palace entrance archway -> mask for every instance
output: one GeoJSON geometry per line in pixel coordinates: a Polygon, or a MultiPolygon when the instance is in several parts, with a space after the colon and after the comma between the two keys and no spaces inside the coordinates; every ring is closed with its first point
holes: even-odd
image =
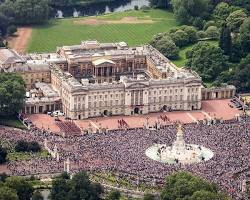
{"type": "Polygon", "coordinates": [[[134,114],[140,114],[140,110],[137,106],[135,109],[134,107],[134,114]]]}
{"type": "Polygon", "coordinates": [[[162,109],[164,111],[168,111],[169,110],[167,106],[165,104],[162,109]]]}
{"type": "Polygon", "coordinates": [[[103,114],[105,115],[103,116],[108,116],[108,110],[104,110],[103,114]]]}

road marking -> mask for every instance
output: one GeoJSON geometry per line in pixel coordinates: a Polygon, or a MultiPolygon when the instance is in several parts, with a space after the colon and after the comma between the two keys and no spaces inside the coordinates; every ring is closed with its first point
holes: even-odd
{"type": "Polygon", "coordinates": [[[197,122],[196,118],[195,118],[190,114],[192,113],[187,112],[186,114],[195,122],[197,122]]]}
{"type": "Polygon", "coordinates": [[[211,120],[212,119],[209,115],[209,114],[204,111],[201,112],[205,115],[205,116],[211,120]]]}

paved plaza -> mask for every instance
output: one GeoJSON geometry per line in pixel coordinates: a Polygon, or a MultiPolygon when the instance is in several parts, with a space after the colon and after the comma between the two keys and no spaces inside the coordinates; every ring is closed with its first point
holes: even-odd
{"type": "MultiPolygon", "coordinates": [[[[233,119],[235,115],[241,113],[237,108],[229,106],[230,102],[230,99],[222,100],[216,100],[202,101],[202,110],[194,111],[185,111],[165,112],[153,113],[146,115],[122,116],[103,117],[93,118],[85,120],[75,120],[76,125],[82,130],[85,130],[90,128],[94,131],[101,128],[106,128],[109,130],[119,129],[118,120],[123,119],[127,123],[129,128],[136,128],[143,127],[143,125],[149,123],[149,126],[154,126],[155,122],[159,121],[165,125],[179,121],[183,123],[190,123],[205,119],[217,118],[218,119],[223,118],[224,120],[233,119]],[[160,116],[166,116],[170,120],[163,122],[160,118],[160,116]]],[[[60,133],[60,129],[55,122],[55,118],[45,114],[36,114],[28,116],[35,125],[39,128],[51,131],[56,133],[60,133]]],[[[64,117],[60,117],[60,120],[65,121],[64,117]]]]}

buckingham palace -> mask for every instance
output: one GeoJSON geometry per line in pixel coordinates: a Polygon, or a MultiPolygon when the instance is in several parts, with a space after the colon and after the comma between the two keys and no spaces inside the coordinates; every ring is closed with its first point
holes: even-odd
{"type": "Polygon", "coordinates": [[[66,46],[58,47],[54,53],[49,53],[20,55],[12,49],[0,49],[0,72],[12,72],[19,73],[23,78],[27,87],[27,98],[22,112],[26,114],[45,113],[56,110],[62,110],[66,117],[73,119],[85,119],[91,117],[119,115],[125,115],[146,114],[154,112],[162,112],[184,110],[197,110],[201,109],[201,101],[205,99],[230,98],[235,95],[235,86],[227,86],[222,88],[208,89],[203,87],[201,78],[196,72],[175,66],[171,61],[150,45],[146,45],[135,47],[129,47],[125,42],[111,43],[102,43],[94,40],[92,41],[83,41],[78,45],[66,46]]]}

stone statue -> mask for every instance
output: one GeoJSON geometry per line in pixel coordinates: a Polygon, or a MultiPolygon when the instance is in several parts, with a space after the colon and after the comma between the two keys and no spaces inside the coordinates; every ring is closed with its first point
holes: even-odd
{"type": "Polygon", "coordinates": [[[46,138],[45,137],[44,144],[44,148],[47,149],[49,147],[47,146],[48,142],[46,138]]]}
{"type": "Polygon", "coordinates": [[[59,154],[58,152],[56,155],[56,161],[59,162],[60,161],[59,154]]]}

